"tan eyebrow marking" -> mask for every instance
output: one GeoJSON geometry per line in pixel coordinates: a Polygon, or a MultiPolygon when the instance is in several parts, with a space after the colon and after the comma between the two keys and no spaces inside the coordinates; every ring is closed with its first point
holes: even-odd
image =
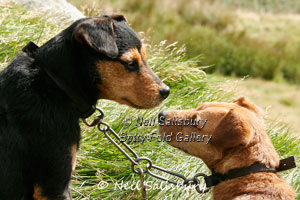
{"type": "Polygon", "coordinates": [[[132,48],[130,49],[124,53],[123,54],[121,57],[121,60],[125,61],[123,62],[128,62],[135,61],[139,63],[141,63],[142,59],[141,61],[141,56],[137,49],[138,48],[132,48]]]}
{"type": "Polygon", "coordinates": [[[123,56],[119,57],[125,62],[128,62],[135,61],[140,64],[141,64],[146,61],[146,56],[147,46],[144,44],[141,45],[140,53],[136,47],[130,49],[121,55],[123,56]]]}

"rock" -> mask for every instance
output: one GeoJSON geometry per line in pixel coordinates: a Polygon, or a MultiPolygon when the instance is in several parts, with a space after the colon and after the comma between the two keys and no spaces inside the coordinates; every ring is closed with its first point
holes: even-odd
{"type": "Polygon", "coordinates": [[[55,22],[58,23],[69,23],[81,18],[85,17],[76,7],[69,3],[65,0],[0,0],[0,3],[5,2],[10,2],[8,1],[14,2],[20,4],[24,4],[25,7],[32,10],[32,11],[36,11],[39,13],[43,12],[44,15],[44,13],[51,18],[52,17],[55,22]]]}

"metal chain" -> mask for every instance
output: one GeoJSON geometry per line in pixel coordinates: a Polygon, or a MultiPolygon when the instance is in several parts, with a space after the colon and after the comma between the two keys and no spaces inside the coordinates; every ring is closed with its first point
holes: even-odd
{"type": "MultiPolygon", "coordinates": [[[[101,113],[90,123],[87,122],[86,119],[83,119],[84,124],[90,127],[97,126],[98,130],[104,133],[106,137],[110,140],[110,142],[120,150],[123,154],[131,163],[131,167],[133,172],[142,176],[147,173],[153,177],[179,186],[184,186],[195,185],[195,188],[198,193],[207,193],[210,189],[210,187],[206,187],[206,189],[202,190],[200,188],[200,182],[198,178],[200,176],[204,177],[204,180],[208,175],[201,173],[197,173],[194,177],[190,178],[186,178],[186,177],[173,171],[167,170],[158,166],[154,165],[150,159],[146,157],[139,157],[135,151],[127,144],[121,140],[120,136],[113,130],[107,122],[102,121],[104,118],[104,112],[98,107],[95,109],[101,113]],[[162,176],[158,175],[151,171],[152,168],[165,173],[171,175],[175,176],[183,180],[181,183],[173,180],[171,180],[162,176]],[[141,167],[138,171],[134,168],[142,161],[147,161],[146,168],[143,170],[141,167]],[[110,132],[132,155],[131,157],[109,134],[110,132]]],[[[142,185],[142,194],[145,195],[147,190],[142,185]],[[143,188],[145,189],[143,194],[143,188]]]]}

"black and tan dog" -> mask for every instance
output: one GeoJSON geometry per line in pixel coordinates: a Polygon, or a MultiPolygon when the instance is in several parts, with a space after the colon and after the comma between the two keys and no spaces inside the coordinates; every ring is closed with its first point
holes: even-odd
{"type": "Polygon", "coordinates": [[[56,199],[71,199],[68,187],[72,171],[74,167],[76,151],[80,140],[80,128],[78,122],[79,118],[90,115],[90,108],[94,106],[98,99],[108,99],[137,108],[151,108],[160,104],[169,95],[169,88],[161,82],[146,63],[146,49],[137,35],[129,26],[124,17],[119,15],[112,15],[93,18],[86,18],[77,21],[35,51],[27,54],[18,56],[9,66],[0,73],[0,200],[56,199]]]}

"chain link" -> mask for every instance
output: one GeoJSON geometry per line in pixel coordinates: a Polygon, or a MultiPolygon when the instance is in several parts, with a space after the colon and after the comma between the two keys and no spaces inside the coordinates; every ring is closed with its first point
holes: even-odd
{"type": "Polygon", "coordinates": [[[107,122],[102,121],[104,118],[104,112],[97,106],[96,109],[100,114],[90,123],[83,119],[84,124],[90,127],[97,126],[98,130],[104,133],[105,135],[115,147],[117,147],[123,154],[131,163],[131,167],[133,172],[140,175],[141,179],[141,186],[142,191],[143,199],[147,199],[146,196],[146,190],[142,182],[142,178],[144,181],[144,174],[148,173],[151,176],[164,181],[180,186],[184,186],[195,185],[195,188],[198,193],[207,193],[210,189],[210,187],[207,187],[203,190],[200,189],[200,180],[197,178],[200,176],[204,177],[204,179],[208,176],[202,173],[197,174],[191,178],[187,178],[184,176],[175,172],[162,168],[158,166],[154,165],[150,159],[146,157],[139,157],[135,151],[127,144],[121,140],[120,136],[113,130],[107,122]],[[182,182],[175,181],[159,175],[151,171],[151,169],[154,169],[176,177],[182,179],[182,182]],[[139,171],[134,168],[142,161],[146,161],[148,162],[145,167],[145,169],[139,167],[139,171]],[[108,134],[111,133],[129,152],[133,155],[130,155],[108,134]]]}

